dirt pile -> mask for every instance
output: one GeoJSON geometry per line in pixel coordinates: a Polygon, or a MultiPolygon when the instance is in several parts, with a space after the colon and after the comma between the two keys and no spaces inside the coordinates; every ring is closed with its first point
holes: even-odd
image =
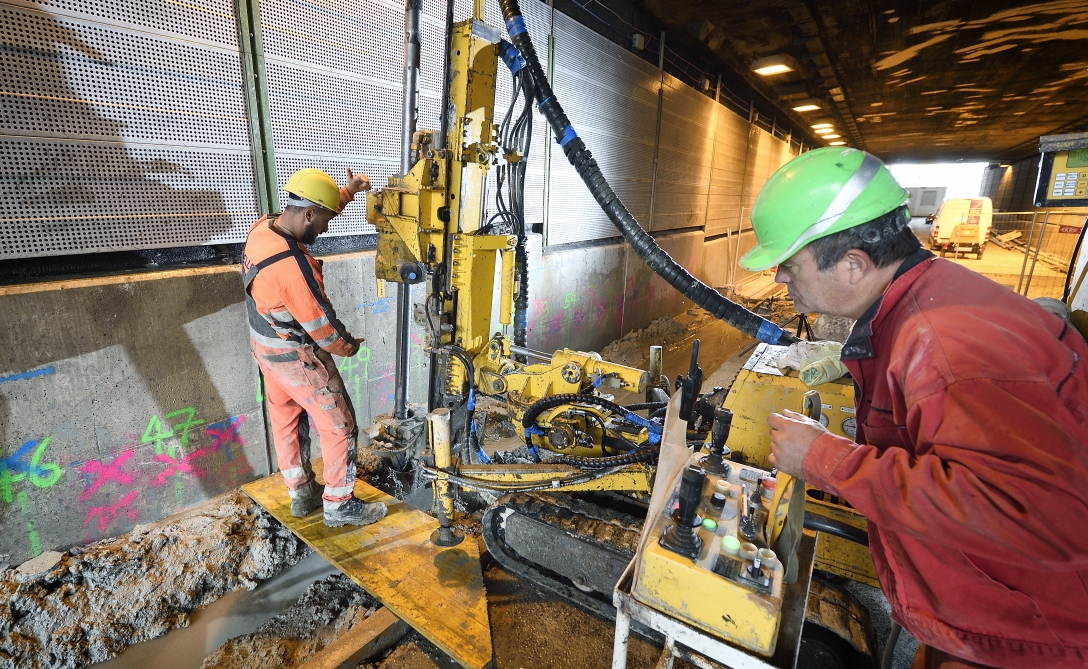
{"type": "Polygon", "coordinates": [[[422,650],[414,643],[407,643],[392,650],[380,664],[366,664],[360,665],[359,669],[437,669],[438,665],[422,650]]]}
{"type": "Polygon", "coordinates": [[[676,321],[672,316],[667,315],[653,321],[645,328],[630,332],[601,349],[600,354],[604,360],[615,363],[629,366],[640,367],[648,354],[649,346],[654,345],[666,345],[683,338],[688,334],[690,327],[676,321]]]}
{"type": "Polygon", "coordinates": [[[312,583],[294,605],[284,613],[263,623],[255,632],[230,639],[205,659],[201,669],[277,669],[296,666],[324,648],[376,610],[381,605],[343,574],[334,574],[312,583]]]}
{"type": "Polygon", "coordinates": [[[190,612],[239,587],[250,589],[303,558],[310,550],[239,490],[154,524],[137,526],[126,535],[71,549],[53,566],[37,574],[22,574],[13,568],[0,572],[0,669],[74,669],[113,658],[127,646],[159,636],[174,628],[187,626],[190,612]]]}

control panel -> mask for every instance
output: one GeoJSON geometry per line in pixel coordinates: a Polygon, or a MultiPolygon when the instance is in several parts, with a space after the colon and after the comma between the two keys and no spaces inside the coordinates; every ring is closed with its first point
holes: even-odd
{"type": "Polygon", "coordinates": [[[1036,206],[1088,206],[1088,132],[1077,135],[1045,136],[1040,138],[1041,158],[1034,202],[1036,206]]]}
{"type": "Polygon", "coordinates": [[[693,455],[660,517],[646,520],[653,524],[631,591],[637,600],[725,640],[765,656],[773,655],[781,620],[784,567],[770,545],[767,520],[777,480],[766,471],[721,459],[720,450],[693,455]]]}

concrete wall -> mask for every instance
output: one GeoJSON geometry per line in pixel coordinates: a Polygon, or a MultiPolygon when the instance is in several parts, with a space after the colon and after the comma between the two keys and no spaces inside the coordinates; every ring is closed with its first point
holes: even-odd
{"type": "MultiPolygon", "coordinates": [[[[123,533],[138,523],[150,522],[270,472],[270,466],[259,376],[250,353],[239,270],[236,265],[0,287],[0,309],[10,323],[0,336],[0,552],[17,562],[41,552],[123,533]]],[[[565,347],[592,351],[664,314],[678,314],[692,306],[646,266],[623,242],[542,252],[539,236],[533,235],[530,248],[530,346],[547,351],[565,347]]],[[[325,257],[324,270],[327,294],[350,331],[366,340],[356,357],[337,361],[362,426],[392,407],[394,382],[395,289],[379,296],[372,251],[325,257]]],[[[704,245],[702,231],[659,235],[659,244],[697,277],[714,281],[704,270],[704,253],[717,253],[720,244],[704,245]]],[[[427,377],[422,330],[413,332],[409,400],[425,402],[427,377]]]]}
{"type": "MultiPolygon", "coordinates": [[[[0,307],[8,322],[0,337],[0,552],[17,562],[46,550],[121,534],[138,523],[152,521],[269,472],[259,376],[249,348],[239,268],[233,266],[171,271],[0,288],[0,307]]],[[[325,259],[326,291],[350,331],[367,339],[357,357],[337,360],[362,425],[393,405],[394,296],[378,297],[372,253],[355,253],[325,259]]],[[[423,353],[417,345],[410,382],[410,400],[424,401],[426,388],[423,353]]]]}
{"type": "Polygon", "coordinates": [[[983,180],[979,195],[992,199],[994,212],[1029,212],[1035,209],[1033,201],[1039,166],[1039,156],[1033,156],[1010,164],[1006,167],[995,165],[987,167],[983,174],[983,180]]]}

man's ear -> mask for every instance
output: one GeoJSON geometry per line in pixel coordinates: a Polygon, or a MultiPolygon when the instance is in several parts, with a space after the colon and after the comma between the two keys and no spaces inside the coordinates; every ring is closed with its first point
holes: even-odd
{"type": "Polygon", "coordinates": [[[865,252],[859,249],[850,249],[844,255],[840,262],[845,263],[845,267],[848,279],[851,285],[855,285],[861,281],[875,269],[875,265],[869,255],[865,252]]]}

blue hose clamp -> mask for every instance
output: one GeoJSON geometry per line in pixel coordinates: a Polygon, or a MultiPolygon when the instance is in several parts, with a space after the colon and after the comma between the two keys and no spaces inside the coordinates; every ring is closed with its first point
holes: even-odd
{"type": "Polygon", "coordinates": [[[761,341],[770,344],[777,344],[779,341],[784,331],[781,327],[768,320],[763,320],[756,334],[756,338],[761,341]]]}
{"type": "Polygon", "coordinates": [[[520,34],[527,32],[527,27],[524,18],[519,15],[510,17],[506,22],[508,31],[511,38],[513,38],[520,34]]]}
{"type": "Polygon", "coordinates": [[[578,137],[577,133],[573,128],[573,126],[568,126],[564,132],[563,136],[558,140],[560,145],[564,148],[569,142],[578,137]]]}

